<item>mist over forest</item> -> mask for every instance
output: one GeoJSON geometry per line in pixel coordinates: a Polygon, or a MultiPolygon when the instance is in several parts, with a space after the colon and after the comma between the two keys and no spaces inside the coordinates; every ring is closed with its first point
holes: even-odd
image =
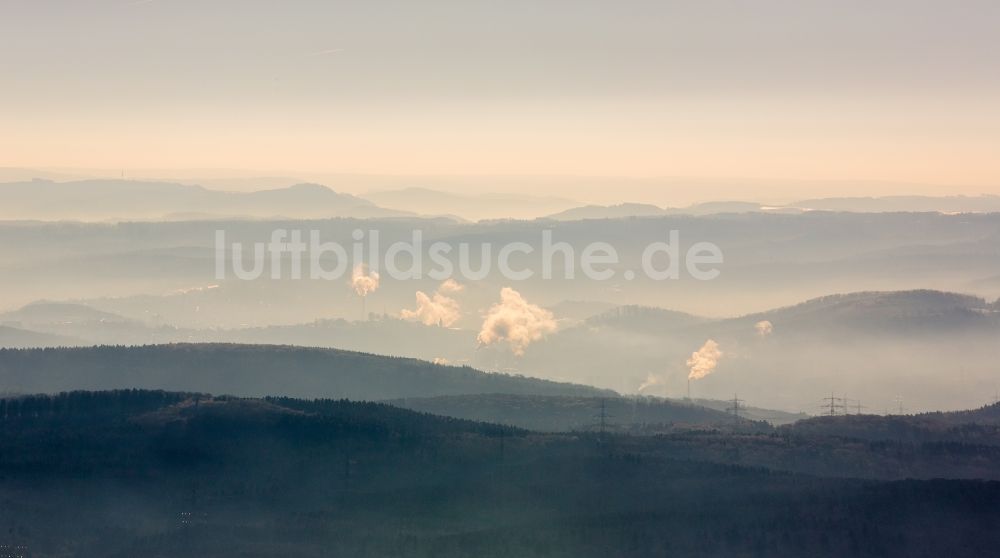
{"type": "Polygon", "coordinates": [[[77,0],[6,2],[0,12],[0,415],[0,558],[466,558],[983,558],[1000,549],[1000,238],[1000,2],[682,2],[667,0],[524,2],[425,0],[420,2],[77,0]]]}
{"type": "MultiPolygon", "coordinates": [[[[375,215],[376,203],[313,185],[248,193],[227,193],[198,187],[121,181],[5,184],[0,189],[20,200],[21,207],[49,207],[47,217],[72,218],[69,208],[88,211],[86,202],[60,198],[69,189],[81,200],[112,198],[117,202],[95,204],[105,210],[135,211],[133,219],[113,221],[9,221],[0,223],[0,285],[5,293],[0,320],[0,343],[8,347],[36,347],[217,342],[325,347],[420,359],[600,387],[623,394],[724,399],[737,392],[755,404],[788,412],[817,413],[820,399],[833,392],[880,413],[902,405],[910,410],[957,410],[981,404],[1000,387],[996,375],[1000,281],[1000,218],[995,213],[777,211],[739,204],[716,204],[714,212],[553,219],[470,221],[457,216],[375,215]],[[296,279],[290,254],[261,258],[259,273],[251,281],[238,278],[233,246],[242,245],[240,266],[256,263],[253,245],[269,246],[275,230],[339,244],[380,268],[419,269],[419,277],[394,279],[384,272],[374,291],[361,296],[352,287],[348,261],[338,277],[315,279],[310,267],[338,268],[336,253],[304,261],[296,279]],[[674,243],[681,258],[695,242],[712,242],[724,256],[716,279],[699,281],[682,266],[674,278],[655,280],[642,273],[644,247],[657,242],[674,243]],[[336,215],[328,219],[212,218],[149,221],[141,206],[164,207],[155,196],[167,196],[179,210],[215,203],[237,216],[255,205],[277,211],[286,203],[336,215]],[[490,309],[501,301],[503,289],[511,289],[526,308],[537,307],[549,314],[517,348],[500,334],[496,343],[482,342],[490,309]],[[612,246],[618,255],[607,279],[588,280],[575,259],[595,241],[612,246]],[[722,355],[709,376],[691,382],[687,358],[708,340],[716,342],[722,355]],[[446,259],[456,279],[454,292],[441,291],[445,282],[431,277],[439,266],[429,253],[435,242],[454,247],[446,259]],[[533,271],[531,278],[510,279],[498,268],[497,249],[522,242],[532,253],[513,253],[508,267],[533,271]],[[457,252],[468,246],[475,280],[464,279],[457,252]],[[401,242],[410,248],[380,261],[389,246],[401,242]],[[316,195],[333,205],[310,203],[316,195]],[[53,196],[63,204],[45,205],[53,196]],[[354,211],[366,207],[366,219],[354,211]]],[[[671,260],[662,253],[651,265],[664,270],[671,260]]],[[[941,198],[941,208],[951,208],[955,200],[941,198]]]]}
{"type": "Polygon", "coordinates": [[[996,546],[996,484],[1000,479],[1000,251],[1000,217],[988,197],[829,198],[779,205],[724,200],[673,208],[638,202],[599,207],[552,196],[454,194],[419,187],[359,197],[313,183],[235,192],[179,183],[100,179],[0,184],[0,342],[0,557],[111,556],[483,556],[983,556],[996,546]],[[483,218],[485,205],[507,218],[483,218]]]}

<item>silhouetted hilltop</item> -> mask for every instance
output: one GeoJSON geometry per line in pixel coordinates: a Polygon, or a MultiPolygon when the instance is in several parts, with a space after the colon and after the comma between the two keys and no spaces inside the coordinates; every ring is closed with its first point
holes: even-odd
{"type": "Polygon", "coordinates": [[[36,332],[14,327],[0,325],[0,347],[9,348],[56,347],[63,346],[71,346],[81,344],[79,340],[57,335],[36,332]]]}
{"type": "Polygon", "coordinates": [[[29,324],[89,323],[94,322],[125,322],[130,320],[119,315],[99,310],[87,305],[75,303],[39,301],[27,305],[17,310],[0,313],[0,322],[13,321],[18,321],[29,324]]]}
{"type": "Polygon", "coordinates": [[[684,207],[661,208],[655,205],[639,203],[625,203],[613,205],[587,205],[572,208],[549,215],[547,219],[562,221],[590,219],[614,219],[671,215],[707,215],[747,213],[771,213],[794,214],[809,211],[868,213],[894,212],[980,213],[1000,212],[1000,196],[984,195],[980,196],[900,196],[825,198],[809,199],[782,205],[767,205],[755,202],[733,201],[718,201],[699,203],[684,207]]]}
{"type": "Polygon", "coordinates": [[[748,316],[738,321],[749,322],[764,319],[779,323],[793,331],[809,328],[833,328],[863,330],[878,330],[889,333],[914,333],[922,330],[949,331],[1000,326],[1000,316],[987,301],[981,298],[969,295],[929,290],[913,290],[889,292],[864,292],[831,295],[810,300],[794,306],[748,316]]]}
{"type": "Polygon", "coordinates": [[[0,209],[0,219],[104,220],[111,219],[135,220],[148,219],[158,220],[173,215],[195,215],[202,219],[212,216],[314,218],[345,217],[366,218],[403,216],[411,213],[380,208],[371,202],[349,194],[339,193],[319,184],[299,184],[286,188],[248,192],[232,192],[207,189],[201,186],[164,182],[124,180],[86,180],[70,182],[55,182],[44,180],[0,184],[0,195],[5,200],[0,209]]]}
{"type": "Polygon", "coordinates": [[[84,348],[0,350],[0,388],[21,393],[135,388],[255,396],[278,395],[309,398],[345,398],[365,400],[485,393],[593,396],[608,393],[591,387],[502,374],[490,374],[466,367],[443,366],[413,359],[388,357],[346,351],[285,346],[212,344],[179,344],[132,347],[101,346],[84,348]]]}

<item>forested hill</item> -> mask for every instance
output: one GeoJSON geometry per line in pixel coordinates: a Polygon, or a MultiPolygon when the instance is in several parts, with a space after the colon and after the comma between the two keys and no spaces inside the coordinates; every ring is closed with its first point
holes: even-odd
{"type": "MultiPolygon", "coordinates": [[[[433,414],[510,425],[531,430],[553,432],[597,430],[600,426],[602,409],[605,416],[604,427],[612,432],[650,432],[679,427],[732,425],[732,414],[698,405],[652,398],[543,396],[498,394],[482,394],[403,399],[390,401],[392,405],[433,414]]],[[[767,428],[763,423],[745,423],[743,427],[767,428]]]]}
{"type": "Polygon", "coordinates": [[[994,403],[974,410],[881,416],[877,415],[851,415],[815,417],[782,427],[784,431],[794,435],[815,437],[829,436],[870,441],[906,441],[914,443],[957,442],[964,444],[977,444],[1000,449],[1000,403],[994,403]]]}
{"type": "Polygon", "coordinates": [[[282,396],[309,398],[345,398],[357,400],[379,400],[412,397],[490,393],[545,395],[594,396],[612,394],[591,387],[502,374],[487,373],[467,367],[442,366],[423,361],[330,349],[264,345],[203,344],[177,344],[134,347],[101,346],[84,348],[20,349],[0,350],[0,392],[31,393],[52,393],[77,390],[145,389],[222,394],[251,397],[282,396]]]}
{"type": "MultiPolygon", "coordinates": [[[[137,429],[147,434],[174,430],[178,428],[195,429],[212,423],[218,428],[237,428],[242,425],[249,430],[266,426],[283,430],[301,428],[307,423],[313,428],[331,428],[340,436],[359,436],[405,438],[416,436],[430,437],[469,434],[492,436],[526,434],[520,429],[411,411],[382,403],[326,399],[307,400],[284,397],[248,398],[192,393],[129,389],[105,391],[77,391],[48,395],[28,395],[0,397],[0,440],[4,443],[18,443],[38,434],[40,438],[107,434],[113,437],[118,430],[129,435],[135,434],[137,429]]],[[[29,454],[23,451],[13,460],[24,463],[29,454]]],[[[48,456],[53,463],[73,456],[53,456],[48,456]]],[[[34,448],[40,450],[46,445],[42,444],[34,448]]],[[[119,449],[130,452],[128,446],[119,449]]]]}
{"type": "MultiPolygon", "coordinates": [[[[198,396],[191,394],[127,390],[0,399],[0,548],[20,548],[23,555],[110,558],[197,556],[240,558],[272,556],[435,557],[598,558],[608,556],[721,556],[818,557],[852,556],[975,557],[993,555],[999,544],[1000,483],[950,479],[952,461],[981,469],[995,467],[995,456],[951,451],[942,462],[939,449],[923,458],[935,480],[887,482],[875,479],[827,478],[813,466],[805,476],[779,470],[808,462],[823,465],[847,451],[838,464],[869,466],[874,459],[885,463],[907,447],[879,448],[863,444],[795,446],[797,441],[767,434],[711,432],[657,436],[545,434],[423,414],[376,403],[198,396]]],[[[844,476],[841,466],[828,477],[844,476]]]]}

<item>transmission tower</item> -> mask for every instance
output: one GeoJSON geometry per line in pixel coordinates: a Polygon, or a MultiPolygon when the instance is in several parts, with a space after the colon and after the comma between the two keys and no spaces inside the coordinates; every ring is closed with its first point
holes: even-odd
{"type": "Polygon", "coordinates": [[[501,464],[504,460],[505,452],[505,434],[506,428],[502,424],[500,427],[500,460],[501,464]]]}
{"type": "Polygon", "coordinates": [[[600,432],[603,437],[606,430],[607,422],[606,400],[602,398],[601,403],[601,407],[599,415],[600,423],[600,432]]]}
{"type": "Polygon", "coordinates": [[[606,399],[602,398],[601,401],[600,410],[598,414],[593,417],[599,421],[594,426],[598,427],[601,439],[603,439],[608,428],[610,426],[609,419],[614,417],[607,412],[606,399]]]}
{"type": "Polygon", "coordinates": [[[892,401],[898,405],[898,414],[903,416],[907,410],[903,404],[903,396],[896,396],[892,401]]]}
{"type": "Polygon", "coordinates": [[[824,409],[824,415],[829,416],[835,416],[838,414],[846,414],[846,399],[841,397],[836,397],[832,391],[831,396],[827,397],[822,400],[824,402],[821,408],[824,409]]]}
{"type": "Polygon", "coordinates": [[[852,410],[858,415],[862,414],[862,410],[869,407],[862,405],[861,399],[848,399],[845,394],[843,401],[843,407],[845,411],[845,414],[847,414],[847,410],[852,410]]]}
{"type": "Polygon", "coordinates": [[[732,412],[734,417],[734,422],[739,423],[741,417],[740,416],[741,404],[744,403],[744,400],[738,398],[737,394],[734,393],[734,398],[729,401],[730,405],[726,410],[728,412],[732,412]]]}

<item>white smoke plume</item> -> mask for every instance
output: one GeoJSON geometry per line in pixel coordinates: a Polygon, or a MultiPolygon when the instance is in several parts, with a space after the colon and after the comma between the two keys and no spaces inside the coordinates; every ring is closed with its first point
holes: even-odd
{"type": "Polygon", "coordinates": [[[436,365],[446,366],[451,364],[450,360],[446,358],[442,357],[435,357],[432,362],[436,365]]]}
{"type": "Polygon", "coordinates": [[[637,392],[640,393],[650,388],[654,387],[663,383],[663,379],[662,378],[651,373],[649,373],[646,379],[638,388],[637,392]]]}
{"type": "Polygon", "coordinates": [[[773,325],[769,320],[764,320],[756,323],[754,327],[757,333],[761,337],[766,337],[773,332],[773,325]]]}
{"type": "Polygon", "coordinates": [[[522,357],[528,345],[540,339],[546,334],[556,331],[557,325],[552,313],[536,305],[530,304],[516,291],[505,286],[501,291],[501,301],[491,306],[476,340],[482,345],[489,345],[502,341],[506,341],[515,355],[522,357]]]}
{"type": "Polygon", "coordinates": [[[456,293],[460,292],[464,290],[464,286],[459,283],[455,280],[450,278],[441,283],[437,290],[440,293],[456,293]]]}
{"type": "Polygon", "coordinates": [[[355,292],[361,297],[365,297],[369,294],[377,290],[379,286],[379,274],[374,271],[370,272],[365,264],[358,264],[353,269],[351,281],[351,285],[355,292]]]}
{"type": "Polygon", "coordinates": [[[443,327],[449,327],[461,318],[461,310],[458,302],[443,293],[448,292],[456,292],[461,291],[463,287],[454,280],[450,279],[443,283],[433,295],[429,296],[421,291],[416,291],[416,300],[417,306],[415,310],[402,309],[401,316],[405,319],[418,321],[426,325],[437,325],[443,327]]]}
{"type": "Polygon", "coordinates": [[[712,373],[715,369],[719,360],[723,354],[715,340],[709,339],[705,343],[699,350],[693,353],[686,363],[690,370],[688,380],[696,380],[701,379],[712,373]]]}

